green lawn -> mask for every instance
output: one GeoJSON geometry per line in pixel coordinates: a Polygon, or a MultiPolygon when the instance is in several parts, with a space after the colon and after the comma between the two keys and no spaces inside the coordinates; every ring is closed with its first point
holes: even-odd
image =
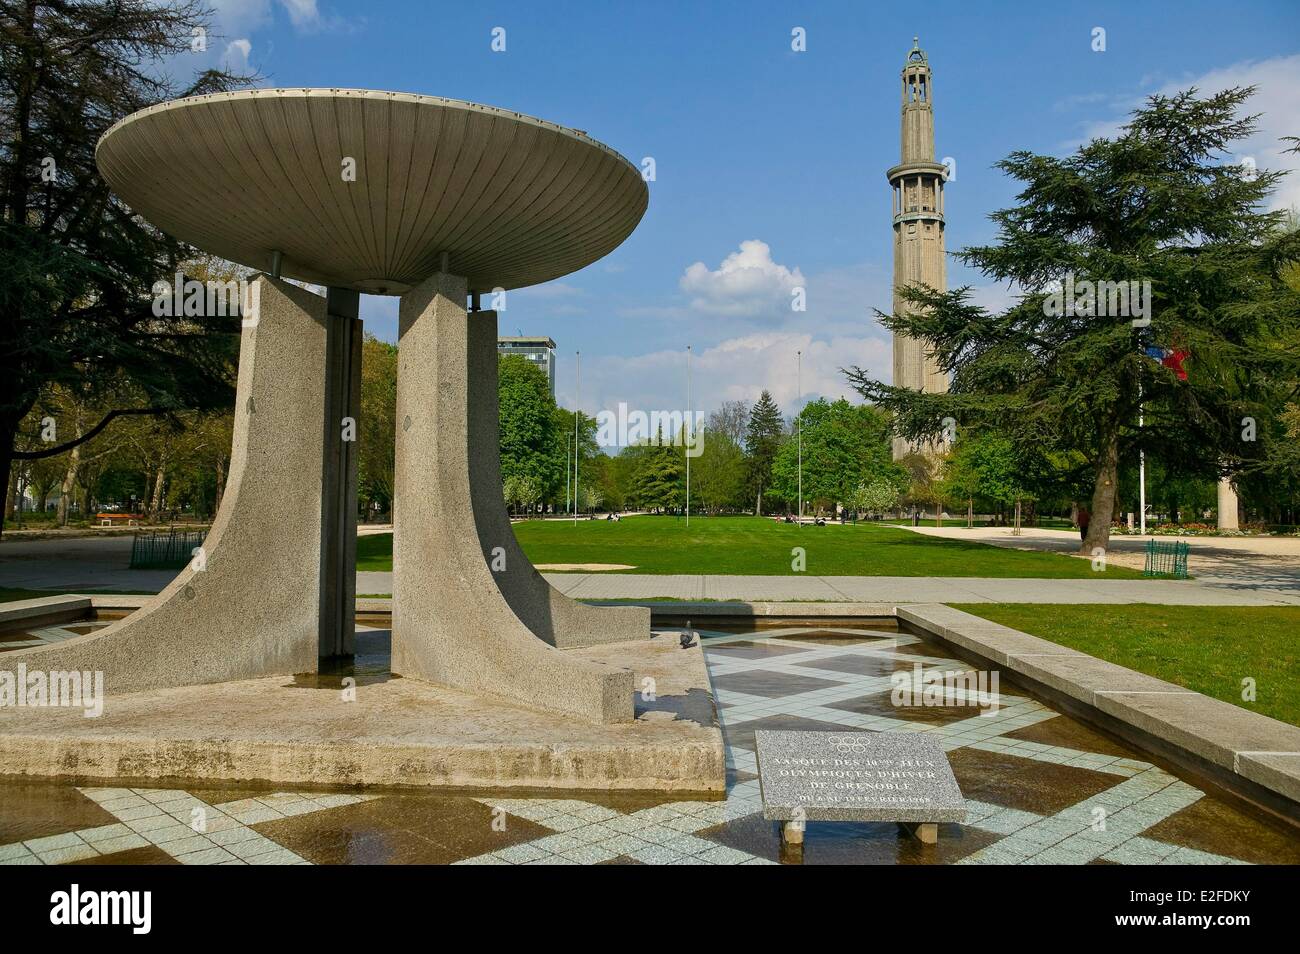
{"type": "MultiPolygon", "coordinates": [[[[628,564],[634,573],[667,574],[796,575],[800,572],[817,575],[1086,578],[1097,575],[1088,561],[1060,554],[1013,550],[976,543],[929,537],[891,526],[875,524],[812,526],[801,527],[753,517],[693,517],[689,529],[681,518],[640,515],[618,521],[529,521],[515,524],[515,535],[534,564],[628,564]],[[806,570],[798,571],[792,568],[794,546],[806,550],[806,570]]],[[[372,535],[358,540],[358,570],[391,570],[391,535],[372,535]]],[[[1109,578],[1140,578],[1136,571],[1112,566],[1103,574],[1109,578]]]]}
{"type": "Polygon", "coordinates": [[[954,604],[959,609],[1268,716],[1300,726],[1300,607],[1236,607],[1128,605],[954,604]],[[1242,700],[1242,679],[1255,679],[1256,701],[1242,700]]]}

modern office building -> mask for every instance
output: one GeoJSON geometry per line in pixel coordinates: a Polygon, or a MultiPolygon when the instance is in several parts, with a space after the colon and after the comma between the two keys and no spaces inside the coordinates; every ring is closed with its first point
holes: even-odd
{"type": "Polygon", "coordinates": [[[555,353],[556,343],[549,337],[509,336],[498,338],[498,356],[519,355],[535,363],[547,374],[552,396],[554,396],[556,376],[555,367],[555,353]]]}

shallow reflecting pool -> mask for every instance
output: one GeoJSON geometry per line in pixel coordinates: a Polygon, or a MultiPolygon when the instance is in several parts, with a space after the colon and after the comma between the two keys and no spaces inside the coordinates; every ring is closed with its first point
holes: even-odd
{"type": "MultiPolygon", "coordinates": [[[[283,864],[458,863],[471,864],[644,863],[680,864],[1007,863],[1300,863],[1300,837],[1242,805],[1216,797],[1148,762],[1144,756],[1002,683],[992,697],[962,690],[924,694],[921,685],[974,686],[971,667],[918,636],[834,625],[702,632],[728,748],[728,792],[724,802],[590,793],[565,797],[532,797],[525,794],[284,792],[191,786],[175,789],[0,780],[0,864],[283,864]],[[829,731],[903,731],[931,733],[947,751],[970,811],[966,825],[942,825],[937,845],[924,845],[898,825],[809,822],[802,851],[783,855],[777,823],[763,820],[754,755],[754,732],[763,728],[829,731]],[[906,684],[919,690],[909,697],[897,691],[906,684]]],[[[375,619],[359,634],[356,673],[359,679],[387,679],[386,634],[375,619]]]]}

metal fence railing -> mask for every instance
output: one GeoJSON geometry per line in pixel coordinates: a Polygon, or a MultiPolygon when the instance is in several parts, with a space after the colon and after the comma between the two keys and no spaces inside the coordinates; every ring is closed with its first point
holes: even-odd
{"type": "Polygon", "coordinates": [[[130,569],[182,569],[194,558],[193,549],[201,546],[206,536],[206,531],[187,531],[169,530],[135,534],[133,540],[130,564],[130,569]]]}
{"type": "Polygon", "coordinates": [[[1169,542],[1149,540],[1146,546],[1146,557],[1144,575],[1148,577],[1169,576],[1178,579],[1188,579],[1188,564],[1189,544],[1176,541],[1169,542]]]}

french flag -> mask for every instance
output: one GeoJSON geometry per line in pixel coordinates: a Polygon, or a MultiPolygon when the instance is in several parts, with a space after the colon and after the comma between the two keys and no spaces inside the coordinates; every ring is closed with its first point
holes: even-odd
{"type": "Polygon", "coordinates": [[[1144,348],[1145,354],[1153,359],[1158,361],[1164,366],[1172,369],[1179,379],[1185,381],[1188,376],[1184,366],[1185,360],[1190,357],[1190,351],[1179,348],[1168,348],[1157,345],[1149,345],[1144,348]]]}

